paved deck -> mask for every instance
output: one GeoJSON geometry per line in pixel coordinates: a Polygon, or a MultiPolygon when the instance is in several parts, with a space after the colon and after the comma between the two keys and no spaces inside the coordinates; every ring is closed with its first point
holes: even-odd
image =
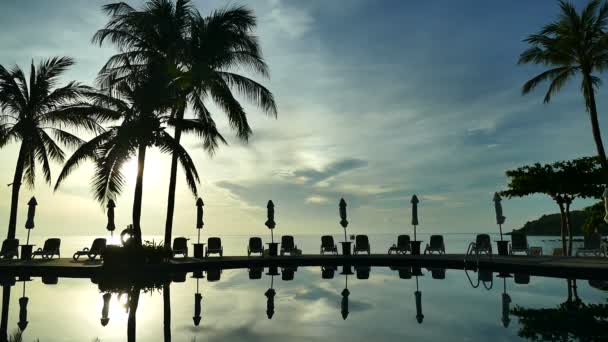
{"type": "MultiPolygon", "coordinates": [[[[608,280],[608,258],[532,256],[504,256],[480,257],[479,264],[471,258],[465,262],[464,254],[426,255],[401,255],[371,254],[373,255],[344,256],[314,255],[263,257],[230,256],[201,259],[190,258],[176,259],[166,264],[152,265],[124,271],[130,273],[171,273],[190,272],[212,268],[230,269],[267,267],[341,265],[347,264],[355,266],[359,265],[396,268],[411,266],[418,266],[428,268],[465,269],[473,269],[477,267],[498,272],[523,273],[538,276],[568,278],[608,280]]],[[[0,261],[0,276],[22,275],[39,276],[49,275],[63,277],[88,278],[101,275],[106,271],[100,261],[80,261],[76,262],[70,259],[18,261],[0,261]]],[[[113,274],[117,273],[114,269],[113,274]]]]}

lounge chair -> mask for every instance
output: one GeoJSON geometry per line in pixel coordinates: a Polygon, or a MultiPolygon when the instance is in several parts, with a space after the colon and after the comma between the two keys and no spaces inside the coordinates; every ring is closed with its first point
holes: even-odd
{"type": "Polygon", "coordinates": [[[219,281],[221,277],[222,270],[219,268],[211,268],[206,270],[208,283],[209,282],[212,282],[219,281]]]}
{"type": "Polygon", "coordinates": [[[297,267],[289,266],[285,266],[287,267],[282,268],[281,273],[281,277],[283,281],[290,281],[294,279],[295,272],[297,271],[297,267]]]}
{"type": "Polygon", "coordinates": [[[262,239],[259,237],[250,237],[249,242],[247,250],[247,255],[249,256],[254,253],[259,253],[262,257],[264,253],[264,249],[262,239]]]}
{"type": "Polygon", "coordinates": [[[19,241],[18,239],[5,239],[2,244],[2,246],[0,250],[0,259],[8,259],[17,258],[19,257],[18,253],[19,241]]]}
{"type": "Polygon", "coordinates": [[[57,285],[58,283],[58,276],[56,275],[44,275],[46,276],[42,276],[41,279],[42,283],[46,285],[57,285]]]}
{"type": "Polygon", "coordinates": [[[367,252],[368,255],[370,255],[370,249],[369,240],[367,235],[356,235],[355,239],[355,243],[353,251],[353,254],[357,254],[361,252],[367,252]]]}
{"type": "Polygon", "coordinates": [[[431,235],[430,239],[430,243],[428,244],[427,245],[424,251],[424,254],[432,254],[436,252],[436,253],[441,254],[445,254],[445,247],[444,240],[442,235],[431,235]]]}
{"type": "Polygon", "coordinates": [[[388,251],[389,255],[393,253],[400,254],[405,254],[408,252],[412,253],[411,252],[410,237],[409,235],[399,235],[397,240],[397,244],[390,247],[388,251]]]}
{"type": "Polygon", "coordinates": [[[471,255],[474,254],[478,256],[483,253],[485,253],[491,257],[492,253],[492,249],[490,237],[488,234],[478,234],[475,242],[471,242],[468,247],[467,251],[467,255],[471,255]]]}
{"type": "Polygon", "coordinates": [[[430,268],[429,270],[431,273],[433,279],[445,279],[446,269],[444,268],[430,268]]]}
{"type": "Polygon", "coordinates": [[[185,258],[189,257],[188,256],[188,247],[187,243],[188,239],[184,237],[176,237],[173,242],[172,253],[173,257],[174,257],[179,254],[180,254],[185,258]]]}
{"type": "Polygon", "coordinates": [[[529,284],[530,280],[530,274],[528,273],[514,273],[514,283],[517,284],[529,284]]]}
{"type": "Polygon", "coordinates": [[[254,280],[261,279],[263,271],[263,268],[261,267],[252,267],[254,268],[249,268],[248,272],[249,276],[249,279],[254,280]]]}
{"type": "Polygon", "coordinates": [[[50,238],[45,241],[43,248],[38,248],[32,255],[32,259],[39,256],[44,259],[52,259],[55,254],[59,259],[60,255],[60,248],[61,240],[58,238],[50,238]]]}
{"type": "Polygon", "coordinates": [[[355,266],[356,275],[357,279],[369,279],[369,278],[371,267],[367,265],[362,265],[358,266],[355,266]]]}
{"type": "Polygon", "coordinates": [[[300,253],[300,251],[295,244],[294,240],[294,236],[287,235],[281,237],[281,244],[280,255],[282,256],[286,254],[295,255],[301,254],[300,253]]]}
{"type": "Polygon", "coordinates": [[[335,274],[335,272],[337,269],[337,267],[333,265],[329,265],[325,266],[322,266],[321,269],[322,279],[333,279],[335,274]]]}
{"type": "Polygon", "coordinates": [[[527,237],[525,234],[517,232],[513,232],[511,235],[511,244],[509,254],[512,255],[516,253],[517,252],[522,252],[526,254],[527,256],[530,253],[528,244],[527,237]]]}
{"type": "Polygon", "coordinates": [[[206,248],[205,257],[207,257],[211,254],[219,254],[221,258],[222,256],[223,258],[223,248],[221,243],[221,239],[218,237],[209,237],[208,240],[207,246],[206,248]]]}
{"type": "Polygon", "coordinates": [[[584,247],[577,249],[576,256],[607,256],[607,249],[606,244],[602,242],[600,234],[591,234],[584,236],[584,247]]]}
{"type": "Polygon", "coordinates": [[[103,254],[105,250],[106,246],[106,238],[96,238],[93,242],[90,249],[86,247],[83,249],[74,253],[73,258],[76,262],[81,256],[87,256],[90,260],[94,260],[98,256],[103,259],[103,254]]]}
{"type": "Polygon", "coordinates": [[[327,252],[336,255],[338,254],[338,250],[336,245],[334,242],[333,236],[327,235],[321,237],[321,241],[320,254],[323,255],[327,252]]]}
{"type": "Polygon", "coordinates": [[[397,268],[400,280],[401,279],[411,279],[412,277],[412,268],[411,266],[409,267],[401,267],[397,268]]]}
{"type": "Polygon", "coordinates": [[[171,273],[171,281],[177,283],[181,283],[186,282],[187,273],[183,272],[181,273],[171,273]]]}

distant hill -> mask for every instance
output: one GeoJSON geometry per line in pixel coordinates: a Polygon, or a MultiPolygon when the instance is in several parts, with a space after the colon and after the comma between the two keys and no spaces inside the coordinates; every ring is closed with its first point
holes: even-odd
{"type": "MultiPolygon", "coordinates": [[[[518,229],[528,235],[560,236],[560,221],[560,213],[545,215],[536,220],[527,222],[523,227],[518,229]]],[[[581,228],[587,217],[588,213],[582,210],[571,211],[571,227],[574,228],[573,235],[583,235],[581,228]]],[[[604,224],[600,229],[603,234],[607,234],[608,230],[604,224]]]]}

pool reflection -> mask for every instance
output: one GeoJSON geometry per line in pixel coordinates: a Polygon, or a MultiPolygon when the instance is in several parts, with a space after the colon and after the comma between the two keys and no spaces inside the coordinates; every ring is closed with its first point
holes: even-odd
{"type": "MultiPolygon", "coordinates": [[[[153,307],[140,308],[142,294],[162,295],[162,329],[164,342],[171,341],[175,333],[183,337],[184,329],[183,322],[172,323],[172,287],[178,287],[177,294],[180,299],[183,288],[190,287],[188,303],[194,298],[193,312],[188,310],[191,320],[189,333],[196,335],[200,333],[216,333],[217,319],[221,312],[207,312],[205,321],[211,318],[207,329],[200,330],[203,320],[203,286],[205,278],[216,291],[221,290],[241,274],[252,280],[265,279],[267,283],[251,282],[263,286],[252,300],[260,303],[262,293],[266,302],[265,311],[268,320],[276,319],[277,310],[281,311],[280,322],[297,317],[303,318],[308,312],[294,311],[295,300],[327,300],[329,307],[336,307],[335,316],[344,320],[360,322],[371,317],[366,311],[378,312],[396,310],[397,315],[402,315],[404,311],[411,312],[410,321],[414,324],[435,325],[441,317],[436,309],[437,294],[442,288],[454,286],[454,282],[443,282],[446,278],[446,269],[412,266],[394,267],[388,273],[360,265],[325,265],[315,270],[306,267],[300,276],[296,266],[283,265],[264,268],[249,268],[246,272],[230,270],[225,281],[222,277],[224,270],[216,268],[190,273],[174,273],[164,280],[90,279],[97,284],[101,306],[100,327],[107,327],[115,315],[124,310],[126,317],[126,331],[127,341],[135,341],[138,334],[138,317],[148,317],[153,307]],[[395,307],[376,306],[358,301],[365,297],[367,303],[371,298],[367,291],[388,280],[408,285],[404,287],[397,286],[389,292],[391,296],[405,296],[406,305],[398,298],[394,297],[395,307]],[[323,286],[312,285],[315,292],[306,292],[306,279],[313,273],[327,283],[323,286]],[[430,301],[433,308],[427,317],[425,310],[425,301],[430,301]],[[409,288],[412,292],[400,290],[409,288]],[[301,296],[297,293],[310,293],[301,296]],[[334,301],[331,292],[338,300],[334,301]]],[[[464,272],[468,281],[466,286],[479,294],[489,292],[498,294],[498,298],[493,296],[497,314],[494,321],[505,329],[509,329],[514,317],[520,323],[512,331],[521,337],[533,340],[572,339],[592,340],[606,337],[608,326],[608,306],[604,303],[584,303],[580,297],[576,280],[551,280],[565,283],[566,300],[554,306],[525,306],[526,302],[512,296],[511,292],[516,286],[521,296],[522,288],[530,285],[530,275],[522,273],[495,273],[487,270],[467,271],[464,272]],[[512,307],[514,297],[517,304],[512,307]]],[[[25,332],[29,326],[40,324],[36,321],[32,322],[28,310],[40,304],[36,291],[28,296],[30,277],[24,277],[1,279],[2,290],[2,315],[0,321],[0,342],[6,342],[13,331],[25,332]],[[20,290],[15,309],[10,309],[12,292],[15,288],[20,290]],[[14,326],[18,329],[11,329],[9,319],[10,315],[15,315],[14,326]]],[[[40,282],[47,286],[45,292],[62,285],[61,281],[47,279],[40,282]]],[[[212,302],[223,301],[220,297],[210,296],[212,302]]],[[[182,319],[181,308],[179,304],[177,317],[182,319]]],[[[225,299],[227,305],[232,305],[232,298],[225,299]]],[[[217,307],[214,302],[204,310],[217,307]]],[[[483,312],[492,312],[491,308],[485,307],[483,312]]],[[[47,340],[41,337],[41,341],[54,340],[51,335],[47,340]]]]}

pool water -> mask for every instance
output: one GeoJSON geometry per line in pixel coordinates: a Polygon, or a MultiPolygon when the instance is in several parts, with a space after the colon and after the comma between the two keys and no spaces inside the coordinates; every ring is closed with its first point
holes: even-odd
{"type": "MultiPolygon", "coordinates": [[[[546,340],[608,340],[608,292],[598,289],[606,283],[552,278],[528,277],[524,274],[501,275],[494,273],[457,270],[399,269],[376,267],[369,269],[336,269],[332,279],[324,279],[321,267],[299,267],[294,273],[279,268],[276,276],[268,275],[269,270],[265,269],[260,279],[250,279],[250,271],[246,269],[225,270],[218,274],[203,274],[204,278],[193,278],[191,274],[166,286],[140,292],[136,310],[131,309],[135,324],[130,337],[140,341],[401,341],[516,341],[529,339],[546,340]],[[197,292],[202,297],[200,308],[200,322],[196,326],[196,308],[197,292]]],[[[10,288],[10,298],[7,302],[7,334],[15,333],[26,322],[22,341],[126,341],[129,334],[129,305],[135,296],[134,292],[120,296],[86,279],[60,278],[56,285],[44,284],[39,277],[27,282],[18,282],[10,288]],[[20,310],[20,297],[28,297],[26,318],[20,310]],[[109,299],[104,313],[104,294],[109,299]]],[[[244,254],[245,244],[236,238],[224,240],[228,254],[244,254]]],[[[296,241],[305,253],[313,253],[312,248],[318,249],[317,238],[296,237],[296,241]]],[[[467,237],[446,239],[448,252],[456,253],[458,248],[466,247],[467,237]]],[[[391,242],[389,237],[370,238],[372,245],[391,242]]],[[[535,243],[550,248],[540,237],[535,243]]],[[[325,270],[326,277],[333,272],[325,270]]],[[[4,287],[5,296],[10,287],[4,287]]]]}

